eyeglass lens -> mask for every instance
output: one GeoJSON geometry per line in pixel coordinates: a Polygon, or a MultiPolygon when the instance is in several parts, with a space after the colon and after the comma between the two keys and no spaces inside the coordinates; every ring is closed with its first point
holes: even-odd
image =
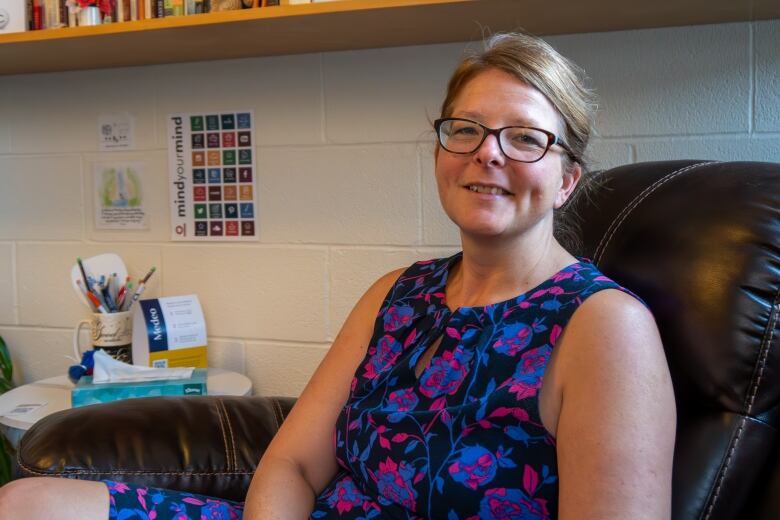
{"type": "MultiPolygon", "coordinates": [[[[500,148],[509,158],[520,161],[531,162],[538,160],[544,155],[548,147],[549,136],[544,132],[530,128],[520,127],[508,127],[501,130],[499,137],[500,148]]],[[[454,153],[471,153],[477,150],[483,141],[486,131],[481,125],[467,120],[451,119],[442,122],[439,128],[439,139],[442,146],[447,150],[454,153]]]]}

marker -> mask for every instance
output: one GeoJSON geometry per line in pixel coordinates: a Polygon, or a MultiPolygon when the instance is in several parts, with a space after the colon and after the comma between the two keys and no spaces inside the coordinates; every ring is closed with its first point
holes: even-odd
{"type": "Polygon", "coordinates": [[[127,282],[129,281],[129,277],[128,277],[117,293],[116,300],[116,304],[118,311],[121,311],[124,301],[126,292],[129,288],[129,284],[127,282]]]}
{"type": "Polygon", "coordinates": [[[128,282],[126,286],[126,290],[121,302],[120,307],[121,310],[129,310],[130,302],[132,297],[128,297],[133,287],[133,282],[128,282]]]}
{"type": "Polygon", "coordinates": [[[107,314],[108,312],[98,299],[92,292],[88,292],[87,295],[88,299],[91,301],[94,306],[98,311],[98,312],[107,314]]]}
{"type": "Polygon", "coordinates": [[[94,306],[90,305],[90,301],[88,297],[89,291],[85,289],[84,285],[81,280],[76,280],[76,282],[79,288],[87,301],[90,308],[90,310],[94,312],[96,310],[94,306]]]}

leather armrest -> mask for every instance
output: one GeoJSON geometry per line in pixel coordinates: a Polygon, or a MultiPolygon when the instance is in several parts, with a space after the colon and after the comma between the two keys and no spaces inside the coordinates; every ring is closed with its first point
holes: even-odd
{"type": "Polygon", "coordinates": [[[258,462],[294,402],[294,398],[193,396],[189,397],[160,397],[126,400],[62,411],[44,418],[27,431],[21,440],[17,455],[21,476],[56,476],[91,480],[110,479],[140,485],[181,490],[234,500],[243,500],[258,462]]]}

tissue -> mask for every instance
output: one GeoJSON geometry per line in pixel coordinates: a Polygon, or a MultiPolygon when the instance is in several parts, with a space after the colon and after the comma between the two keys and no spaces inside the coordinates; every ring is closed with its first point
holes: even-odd
{"type": "Polygon", "coordinates": [[[124,382],[139,382],[165,380],[188,379],[192,376],[194,368],[156,368],[126,364],[114,359],[101,350],[96,350],[94,354],[94,364],[92,384],[124,382]]]}

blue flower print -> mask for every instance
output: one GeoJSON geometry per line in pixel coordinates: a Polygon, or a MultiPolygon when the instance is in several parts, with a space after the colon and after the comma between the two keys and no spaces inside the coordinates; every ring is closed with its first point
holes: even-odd
{"type": "Polygon", "coordinates": [[[479,519],[511,520],[521,520],[548,519],[549,515],[545,500],[532,498],[519,489],[496,488],[487,490],[480,504],[479,519]]]}
{"type": "Polygon", "coordinates": [[[380,500],[384,498],[394,503],[402,505],[412,510],[416,509],[416,503],[417,493],[413,486],[412,482],[415,472],[415,468],[403,461],[399,465],[388,457],[385,462],[380,462],[376,477],[380,500]]]}
{"type": "Polygon", "coordinates": [[[517,400],[536,395],[541,385],[544,371],[552,351],[549,345],[544,346],[533,349],[523,354],[512,377],[509,382],[509,392],[515,394],[517,400]]]}
{"type": "Polygon", "coordinates": [[[402,344],[389,335],[384,335],[377,343],[377,345],[369,348],[368,352],[371,356],[365,368],[364,378],[374,379],[384,370],[393,364],[402,351],[402,344]]]}
{"type": "Polygon", "coordinates": [[[448,469],[450,476],[456,481],[473,490],[492,481],[496,475],[497,465],[497,461],[495,456],[485,448],[479,445],[464,448],[459,458],[448,469]]]}
{"type": "Polygon", "coordinates": [[[383,318],[385,332],[391,332],[399,329],[407,325],[411,321],[414,311],[412,307],[407,305],[400,306],[392,306],[388,308],[383,318]]]}
{"type": "Polygon", "coordinates": [[[457,391],[467,374],[470,360],[473,356],[473,351],[464,349],[460,345],[453,351],[444,351],[441,356],[434,357],[431,362],[431,366],[426,369],[420,380],[420,392],[430,398],[435,398],[445,394],[452,395],[457,391]]]}
{"type": "Polygon", "coordinates": [[[327,502],[330,507],[335,507],[340,514],[351,511],[354,508],[359,508],[364,512],[372,508],[378,509],[377,505],[371,501],[357,489],[354,482],[350,477],[346,476],[340,480],[327,498],[327,502]]]}
{"type": "Polygon", "coordinates": [[[530,343],[533,337],[533,330],[530,325],[523,323],[515,323],[505,327],[501,336],[492,346],[498,352],[509,356],[513,356],[518,352],[527,347],[530,343]]]}
{"type": "Polygon", "coordinates": [[[407,388],[400,390],[392,391],[388,397],[388,403],[385,410],[389,412],[406,412],[412,410],[417,406],[419,399],[411,388],[407,388]]]}

